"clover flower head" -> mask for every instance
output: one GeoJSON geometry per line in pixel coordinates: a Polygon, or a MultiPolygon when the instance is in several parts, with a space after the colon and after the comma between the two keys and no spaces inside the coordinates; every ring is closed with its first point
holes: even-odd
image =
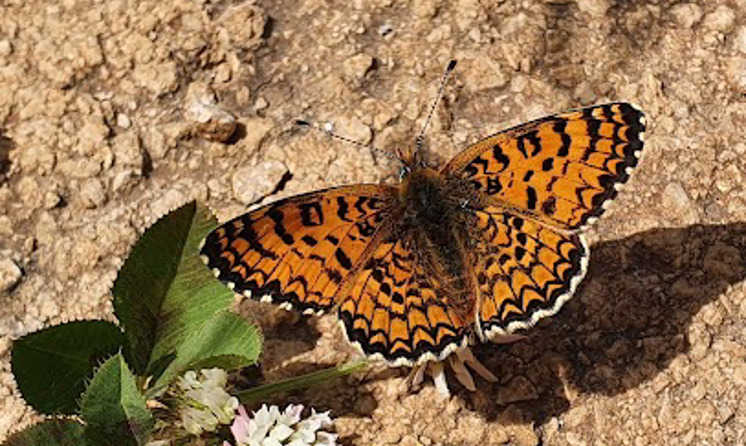
{"type": "Polygon", "coordinates": [[[181,402],[180,413],[181,423],[185,430],[194,435],[200,435],[203,431],[214,432],[219,424],[227,424],[234,420],[236,409],[239,405],[237,398],[230,396],[225,389],[227,381],[227,374],[224,370],[217,368],[203,369],[198,372],[189,371],[177,380],[177,385],[181,402]]]}
{"type": "MultiPolygon", "coordinates": [[[[320,430],[332,426],[332,421],[328,412],[317,413],[313,408],[310,417],[302,419],[303,405],[289,405],[282,413],[277,406],[263,406],[250,417],[243,406],[237,407],[238,414],[230,428],[237,446],[336,446],[337,435],[320,430]]],[[[230,446],[227,442],[223,446],[230,446]]]]}

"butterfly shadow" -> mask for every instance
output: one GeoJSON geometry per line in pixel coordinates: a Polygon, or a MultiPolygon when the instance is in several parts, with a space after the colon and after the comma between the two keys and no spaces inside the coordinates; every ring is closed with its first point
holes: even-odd
{"type": "Polygon", "coordinates": [[[716,324],[742,311],[741,302],[729,302],[727,296],[721,298],[728,288],[746,279],[746,223],[722,225],[697,225],[681,228],[652,229],[620,240],[599,242],[592,246],[589,270],[581,289],[560,312],[526,333],[529,339],[507,346],[489,344],[478,346],[474,352],[501,381],[492,386],[482,381],[478,392],[457,391],[457,396],[488,419],[504,421],[508,412],[515,422],[534,422],[539,424],[568,410],[574,401],[586,394],[617,395],[651,380],[668,368],[675,359],[696,361],[706,354],[709,343],[708,324],[716,324]],[[692,320],[701,311],[707,311],[696,321],[692,320]]]}

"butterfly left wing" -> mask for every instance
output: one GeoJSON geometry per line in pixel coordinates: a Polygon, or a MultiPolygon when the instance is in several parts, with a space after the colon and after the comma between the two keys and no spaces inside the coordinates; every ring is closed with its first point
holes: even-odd
{"type": "Polygon", "coordinates": [[[499,207],[487,207],[475,212],[476,224],[472,231],[472,238],[476,241],[472,255],[473,272],[478,304],[476,310],[478,332],[483,339],[490,339],[532,326],[541,319],[555,314],[572,295],[586,272],[589,250],[582,234],[558,230],[518,215],[499,207]]]}
{"type": "Polygon", "coordinates": [[[365,354],[377,359],[382,359],[394,365],[410,365],[430,360],[443,360],[454,351],[468,344],[468,332],[474,321],[459,313],[453,286],[444,275],[434,274],[425,257],[429,253],[418,248],[411,234],[389,237],[377,246],[371,257],[367,260],[339,308],[339,316],[348,340],[365,354]]]}
{"type": "Polygon", "coordinates": [[[645,128],[645,116],[640,110],[628,103],[611,103],[586,108],[540,119],[505,130],[476,143],[452,159],[441,171],[445,176],[466,181],[496,204],[559,228],[576,229],[590,223],[602,213],[607,203],[615,197],[617,190],[628,178],[631,171],[637,164],[642,147],[645,128]]]}
{"type": "Polygon", "coordinates": [[[354,275],[360,261],[375,244],[390,217],[397,190],[391,186],[357,185],[323,190],[278,201],[238,217],[222,225],[207,236],[201,249],[203,259],[218,278],[236,291],[252,298],[276,302],[287,309],[294,307],[305,312],[320,312],[337,304],[335,297],[345,281],[354,275]]]}

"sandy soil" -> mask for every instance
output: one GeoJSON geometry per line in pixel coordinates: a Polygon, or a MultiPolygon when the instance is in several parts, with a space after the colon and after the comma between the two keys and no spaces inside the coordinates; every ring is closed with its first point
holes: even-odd
{"type": "MultiPolygon", "coordinates": [[[[256,203],[328,186],[360,182],[396,181],[396,165],[367,151],[292,126],[295,117],[333,122],[338,132],[388,150],[412,144],[448,59],[461,61],[428,136],[429,157],[439,163],[482,135],[548,113],[609,100],[635,101],[647,112],[650,125],[643,161],[624,192],[590,233],[592,252],[589,275],[575,298],[555,317],[529,332],[529,340],[509,346],[483,345],[476,353],[501,379],[496,385],[481,381],[473,394],[453,384],[455,396],[442,400],[431,386],[411,395],[400,388],[407,370],[380,368],[284,399],[332,410],[345,445],[551,445],[746,444],[746,23],[746,0],[586,0],[357,0],[353,1],[107,0],[2,0],[0,10],[0,434],[37,420],[15,389],[9,366],[11,340],[44,326],[75,318],[111,317],[108,288],[137,234],[162,214],[192,198],[208,202],[223,220],[256,203]],[[239,131],[227,144],[220,142],[235,116],[239,131]]],[[[353,358],[330,317],[308,319],[245,303],[242,310],[256,311],[269,339],[262,371],[270,380],[353,358]]]]}

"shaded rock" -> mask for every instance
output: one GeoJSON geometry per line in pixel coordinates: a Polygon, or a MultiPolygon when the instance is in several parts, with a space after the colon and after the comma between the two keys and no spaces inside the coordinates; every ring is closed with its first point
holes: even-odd
{"type": "Polygon", "coordinates": [[[497,403],[499,405],[507,405],[512,403],[537,399],[538,395],[534,386],[525,376],[517,376],[504,386],[501,386],[498,392],[497,403]]]}
{"type": "Polygon", "coordinates": [[[6,292],[8,291],[19,283],[23,275],[21,270],[13,260],[9,258],[0,259],[0,292],[6,292]]]}
{"type": "Polygon", "coordinates": [[[186,116],[192,123],[191,135],[210,141],[225,143],[232,137],[236,130],[237,124],[235,117],[218,106],[214,92],[207,85],[200,83],[195,83],[190,85],[187,95],[188,105],[186,116]]]}

